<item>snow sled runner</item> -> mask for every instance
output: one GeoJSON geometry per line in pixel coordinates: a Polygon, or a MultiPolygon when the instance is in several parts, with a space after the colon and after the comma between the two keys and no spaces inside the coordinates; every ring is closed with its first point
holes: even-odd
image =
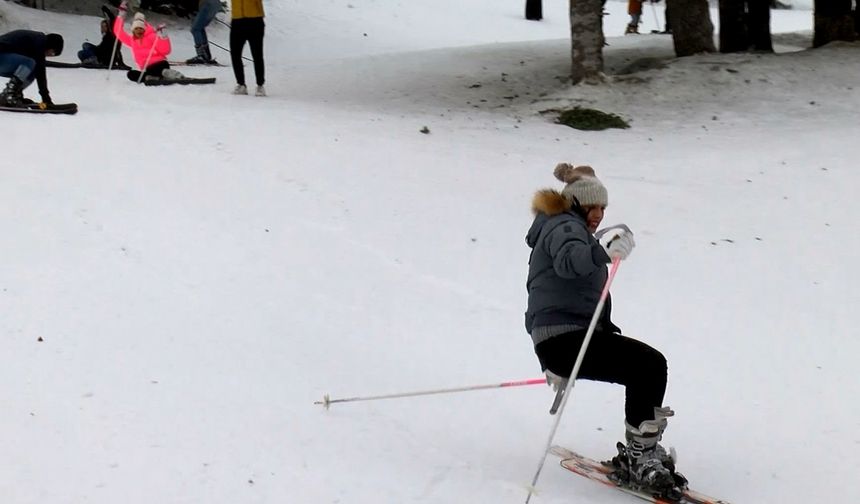
{"type": "Polygon", "coordinates": [[[43,105],[36,103],[23,103],[18,106],[0,106],[0,111],[4,111],[28,113],[51,114],[74,114],[78,112],[77,104],[73,103],[46,105],[43,109],[43,105]]]}
{"type": "Polygon", "coordinates": [[[216,83],[216,78],[212,77],[213,78],[193,78],[171,79],[144,79],[143,84],[147,86],[162,86],[178,84],[183,85],[189,85],[212,84],[216,83]]]}
{"type": "Polygon", "coordinates": [[[730,504],[726,501],[713,498],[688,489],[684,491],[680,500],[669,500],[663,497],[655,496],[649,493],[624,486],[613,481],[610,476],[615,469],[611,466],[583,456],[575,452],[559,446],[552,446],[551,452],[562,459],[560,465],[570,471],[586,478],[608,486],[655,504],[730,504]]]}

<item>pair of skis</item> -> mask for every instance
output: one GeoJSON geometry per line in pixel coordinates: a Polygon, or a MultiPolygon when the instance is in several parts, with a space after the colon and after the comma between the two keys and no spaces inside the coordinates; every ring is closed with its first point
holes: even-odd
{"type": "Polygon", "coordinates": [[[553,445],[550,451],[561,459],[560,465],[567,470],[591,480],[616,489],[645,501],[655,504],[730,504],[726,501],[713,498],[689,489],[685,490],[679,500],[670,500],[664,497],[621,485],[612,480],[610,476],[616,469],[609,464],[596,461],[561,446],[553,445]]]}

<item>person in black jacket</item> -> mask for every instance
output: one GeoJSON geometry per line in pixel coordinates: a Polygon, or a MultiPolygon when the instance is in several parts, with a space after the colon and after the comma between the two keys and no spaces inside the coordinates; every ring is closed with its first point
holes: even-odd
{"type": "Polygon", "coordinates": [[[62,35],[54,33],[46,34],[42,32],[27,30],[16,30],[0,35],[0,75],[11,78],[5,88],[0,94],[0,106],[18,106],[24,101],[23,90],[36,79],[41,98],[44,104],[49,105],[53,104],[50,95],[47,84],[45,58],[49,56],[59,56],[62,52],[64,43],[62,35]]]}
{"type": "Polygon", "coordinates": [[[111,62],[112,53],[115,49],[115,55],[113,58],[114,67],[125,67],[122,57],[121,50],[121,46],[117,44],[117,40],[111,29],[114,23],[115,15],[106,6],[102,6],[102,11],[106,17],[100,22],[100,28],[102,36],[101,42],[97,45],[88,42],[84,42],[80,51],[78,51],[78,57],[84,65],[101,66],[109,66],[111,62]]]}

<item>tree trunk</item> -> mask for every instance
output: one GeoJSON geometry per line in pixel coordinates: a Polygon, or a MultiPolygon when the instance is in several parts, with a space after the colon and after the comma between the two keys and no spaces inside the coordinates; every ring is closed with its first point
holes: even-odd
{"type": "Polygon", "coordinates": [[[725,53],[739,52],[746,51],[749,46],[747,35],[747,30],[744,0],[719,0],[719,10],[720,30],[719,34],[720,52],[725,53]]]}
{"type": "Polygon", "coordinates": [[[850,41],[855,40],[854,21],[852,17],[851,0],[814,0],[814,30],[813,47],[819,47],[835,40],[850,41]]]}
{"type": "Polygon", "coordinates": [[[747,0],[748,13],[747,24],[747,31],[751,48],[756,51],[760,51],[773,52],[773,48],[770,27],[770,14],[771,4],[770,0],[747,0]]]}
{"type": "Polygon", "coordinates": [[[671,0],[670,21],[673,31],[674,50],[677,56],[686,56],[704,52],[716,52],[713,37],[714,28],[710,18],[708,0],[671,0]]]}
{"type": "Polygon", "coordinates": [[[584,80],[591,81],[601,81],[604,62],[602,54],[604,43],[602,16],[602,0],[570,0],[570,13],[572,48],[572,83],[576,84],[584,80]]]}
{"type": "Polygon", "coordinates": [[[855,31],[859,36],[860,34],[860,3],[859,3],[855,5],[854,16],[854,23],[855,31]]]}
{"type": "Polygon", "coordinates": [[[542,0],[526,0],[525,7],[525,18],[528,20],[540,20],[543,18],[542,11],[542,0]]]}

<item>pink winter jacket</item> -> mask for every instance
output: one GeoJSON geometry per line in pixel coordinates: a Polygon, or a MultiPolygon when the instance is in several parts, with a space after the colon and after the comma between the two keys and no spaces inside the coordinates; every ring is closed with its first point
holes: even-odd
{"type": "Polygon", "coordinates": [[[120,17],[116,17],[113,28],[113,31],[118,40],[129,47],[138,66],[143,71],[144,65],[148,66],[158,62],[166,60],[171,51],[171,44],[169,38],[159,38],[155,29],[147,22],[143,36],[138,40],[124,30],[123,25],[123,19],[120,17]],[[150,51],[155,44],[155,48],[150,57],[150,51]]]}

